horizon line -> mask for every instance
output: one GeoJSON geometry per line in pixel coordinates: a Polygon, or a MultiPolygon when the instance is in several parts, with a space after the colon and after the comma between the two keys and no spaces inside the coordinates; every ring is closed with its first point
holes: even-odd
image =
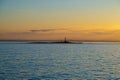
{"type": "MultiPolygon", "coordinates": [[[[85,42],[120,42],[120,40],[69,40],[67,41],[72,41],[85,42]]],[[[64,41],[62,40],[11,40],[7,39],[9,40],[5,39],[7,40],[0,40],[1,41],[9,41],[13,42],[14,41],[19,41],[17,42],[22,41],[20,42],[28,41],[26,42],[35,41],[64,41]]]]}

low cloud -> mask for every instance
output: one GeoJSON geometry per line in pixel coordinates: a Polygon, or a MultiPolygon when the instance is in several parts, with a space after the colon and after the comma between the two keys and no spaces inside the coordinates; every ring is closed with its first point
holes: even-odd
{"type": "Polygon", "coordinates": [[[72,30],[68,28],[49,28],[47,29],[38,29],[30,30],[23,32],[12,32],[8,33],[0,34],[0,36],[5,35],[38,35],[36,34],[41,35],[39,34],[44,35],[48,34],[46,35],[50,34],[48,35],[54,34],[58,34],[58,35],[62,34],[60,35],[65,34],[70,34],[68,35],[72,34],[71,35],[73,34],[78,35],[83,34],[81,35],[87,34],[89,34],[92,35],[90,34],[95,35],[105,35],[118,34],[120,33],[120,30],[107,31],[101,30],[91,30],[93,31],[89,30],[72,30]]]}
{"type": "Polygon", "coordinates": [[[52,28],[54,29],[41,29],[35,30],[31,30],[29,31],[33,33],[42,32],[51,32],[58,31],[62,31],[63,30],[68,31],[68,29],[66,28],[60,28],[56,29],[52,28]]]}
{"type": "Polygon", "coordinates": [[[49,28],[47,29],[38,29],[30,30],[23,32],[11,32],[0,34],[1,35],[25,35],[38,34],[46,34],[51,32],[56,34],[61,32],[62,31],[66,32],[67,31],[71,31],[66,28],[56,28],[58,29],[54,28],[49,28]]]}
{"type": "Polygon", "coordinates": [[[51,32],[57,30],[55,29],[43,29],[39,30],[31,30],[29,31],[35,33],[38,32],[51,32]]]}
{"type": "Polygon", "coordinates": [[[99,31],[97,32],[92,32],[92,34],[102,35],[111,34],[113,32],[104,32],[100,31],[102,32],[99,31]]]}
{"type": "Polygon", "coordinates": [[[101,35],[106,35],[109,34],[107,35],[112,34],[116,34],[120,33],[120,30],[116,30],[112,31],[96,31],[92,32],[92,34],[101,35]]]}

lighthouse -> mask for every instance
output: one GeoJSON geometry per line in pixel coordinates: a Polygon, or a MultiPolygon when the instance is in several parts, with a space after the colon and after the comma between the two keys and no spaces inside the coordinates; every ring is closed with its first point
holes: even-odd
{"type": "Polygon", "coordinates": [[[69,43],[66,38],[66,36],[64,39],[64,43],[69,43]]]}

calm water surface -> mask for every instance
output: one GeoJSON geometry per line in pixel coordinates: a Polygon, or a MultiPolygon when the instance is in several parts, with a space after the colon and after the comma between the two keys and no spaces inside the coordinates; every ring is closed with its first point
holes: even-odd
{"type": "Polygon", "coordinates": [[[7,42],[0,42],[0,80],[120,80],[120,43],[94,43],[76,44],[28,44],[20,42],[11,42],[13,43],[7,42]]]}

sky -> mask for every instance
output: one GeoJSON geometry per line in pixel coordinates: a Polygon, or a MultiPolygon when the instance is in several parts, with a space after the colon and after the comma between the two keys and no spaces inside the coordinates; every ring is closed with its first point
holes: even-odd
{"type": "Polygon", "coordinates": [[[81,40],[86,41],[84,40],[98,41],[96,40],[103,41],[120,41],[120,0],[0,0],[0,40],[60,40],[64,39],[65,35],[69,40],[81,40]]]}

